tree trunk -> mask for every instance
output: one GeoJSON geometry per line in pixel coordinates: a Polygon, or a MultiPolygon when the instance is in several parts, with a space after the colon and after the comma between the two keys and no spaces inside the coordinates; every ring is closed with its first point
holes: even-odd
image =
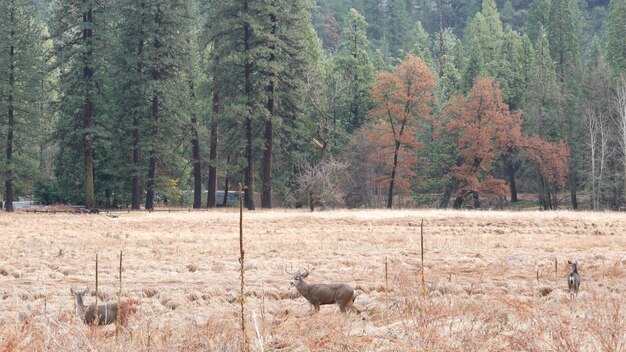
{"type": "Polygon", "coordinates": [[[506,164],[507,174],[509,178],[510,191],[511,195],[511,202],[518,202],[518,198],[515,179],[513,160],[513,152],[512,148],[509,148],[506,157],[506,164]]]}
{"type": "Polygon", "coordinates": [[[209,164],[207,206],[208,208],[212,208],[216,207],[217,177],[217,160],[218,138],[218,121],[221,113],[220,96],[216,87],[214,87],[213,98],[213,107],[212,105],[213,114],[211,122],[210,141],[209,164]]]}
{"type": "Polygon", "coordinates": [[[246,154],[247,164],[245,177],[246,189],[245,196],[245,200],[246,206],[248,210],[255,210],[254,197],[254,185],[255,179],[254,166],[253,141],[252,120],[251,116],[246,119],[246,141],[247,139],[246,154]]]}
{"type": "Polygon", "coordinates": [[[540,189],[539,198],[540,208],[543,208],[543,210],[547,210],[547,198],[549,197],[549,193],[547,196],[546,185],[544,179],[541,175],[540,177],[540,189]]]}
{"type": "Polygon", "coordinates": [[[396,173],[398,162],[398,153],[400,146],[400,142],[396,141],[393,164],[392,168],[391,177],[388,196],[387,204],[387,208],[390,209],[392,208],[393,198],[393,193],[396,173]]]}
{"type": "Polygon", "coordinates": [[[479,209],[480,207],[479,193],[477,192],[472,192],[473,194],[473,206],[475,209],[479,209]]]}
{"type": "MultiPolygon", "coordinates": [[[[152,98],[151,116],[153,125],[152,128],[152,144],[150,148],[149,168],[148,169],[145,210],[154,210],[154,201],[156,182],[157,154],[156,147],[158,136],[158,119],[159,107],[158,109],[159,99],[158,94],[155,92],[152,98]]],[[[156,76],[158,76],[157,72],[156,76]]]]}
{"type": "MultiPolygon", "coordinates": [[[[406,119],[402,120],[401,126],[399,131],[397,135],[396,134],[394,125],[393,118],[389,117],[389,122],[391,126],[394,136],[395,142],[394,157],[391,175],[391,177],[388,198],[387,204],[387,208],[390,209],[392,208],[393,198],[393,192],[398,162],[398,157],[400,146],[401,146],[399,138],[402,136],[407,122],[406,119]]],[[[405,106],[405,113],[409,113],[408,112],[410,108],[407,102],[405,106]]]]}
{"type": "MultiPolygon", "coordinates": [[[[202,178],[200,154],[200,148],[197,125],[197,117],[194,109],[190,112],[191,122],[191,135],[193,171],[194,185],[194,197],[193,208],[197,209],[201,208],[202,184],[202,178]]],[[[189,82],[190,90],[190,97],[192,102],[196,100],[193,78],[191,78],[189,82]]]]}
{"type": "MultiPolygon", "coordinates": [[[[132,164],[133,168],[131,192],[131,209],[136,210],[140,210],[141,196],[142,192],[140,182],[141,165],[140,164],[141,151],[140,144],[140,128],[139,105],[142,102],[136,101],[136,108],[133,112],[132,125],[132,164]]],[[[142,26],[140,26],[139,40],[137,48],[137,57],[141,57],[143,52],[144,42],[143,35],[144,37],[142,26]]],[[[136,69],[138,75],[141,75],[143,70],[143,66],[140,60],[138,61],[136,69]]],[[[142,9],[146,7],[143,1],[140,5],[142,9]]],[[[143,25],[144,21],[143,15],[141,19],[143,25]]]]}
{"type": "MultiPolygon", "coordinates": [[[[272,175],[273,153],[273,128],[272,119],[271,117],[266,121],[265,128],[265,147],[263,159],[262,174],[263,192],[262,190],[261,198],[262,208],[272,208],[272,175]]],[[[273,103],[273,98],[270,103],[268,100],[268,106],[273,103]]]]}
{"type": "Polygon", "coordinates": [[[444,193],[439,204],[439,208],[442,209],[444,209],[448,207],[452,193],[452,187],[450,186],[446,186],[444,193]]]}
{"type": "Polygon", "coordinates": [[[309,208],[311,212],[314,212],[315,204],[314,205],[313,193],[310,189],[308,192],[308,194],[309,208]]]}
{"type": "MultiPolygon", "coordinates": [[[[157,164],[157,146],[159,143],[159,101],[160,95],[158,83],[161,78],[161,73],[156,63],[153,63],[152,74],[152,80],[155,87],[152,95],[151,104],[151,118],[152,122],[151,135],[152,142],[150,148],[150,155],[147,182],[146,202],[145,205],[146,210],[154,210],[154,203],[157,172],[156,174],[157,164]]],[[[157,36],[153,45],[157,53],[159,53],[161,45],[160,40],[157,36]]],[[[161,23],[160,15],[157,13],[155,17],[155,22],[159,27],[161,23]]]]}
{"type": "Polygon", "coordinates": [[[462,206],[464,201],[464,197],[459,195],[459,196],[456,197],[454,202],[453,204],[453,208],[456,209],[460,209],[462,206]]]}
{"type": "MultiPolygon", "coordinates": [[[[254,200],[255,166],[255,162],[253,148],[254,137],[253,130],[252,116],[254,107],[252,89],[252,74],[253,64],[247,56],[244,67],[244,75],[245,93],[247,100],[247,107],[245,124],[246,136],[246,154],[247,166],[245,176],[246,189],[245,196],[245,202],[248,210],[255,210],[254,200]]],[[[252,38],[252,33],[249,23],[244,24],[244,51],[245,55],[249,55],[252,38]]],[[[244,13],[248,14],[248,0],[244,0],[244,13]]]]}
{"type": "MultiPolygon", "coordinates": [[[[262,173],[262,185],[263,187],[261,197],[262,208],[272,208],[272,178],[273,156],[273,119],[275,114],[274,99],[274,74],[270,72],[269,77],[269,83],[266,89],[268,97],[266,108],[267,108],[269,117],[265,124],[265,131],[264,136],[265,142],[265,146],[263,158],[262,173]]],[[[276,15],[272,13],[270,16],[270,20],[272,24],[271,34],[274,35],[276,31],[276,15]]],[[[271,52],[269,62],[270,60],[270,65],[275,61],[274,46],[272,43],[270,47],[271,52]]]]}
{"type": "MultiPolygon", "coordinates": [[[[83,82],[86,87],[82,121],[83,133],[84,172],[85,202],[85,208],[93,208],[95,204],[93,148],[93,134],[91,131],[93,120],[94,107],[93,106],[92,95],[94,87],[93,76],[94,71],[92,65],[93,54],[92,39],[93,24],[92,9],[90,4],[83,13],[83,19],[84,27],[82,31],[82,36],[83,44],[86,48],[83,53],[83,82]]],[[[87,4],[88,0],[82,0],[83,5],[87,4]]]]}
{"type": "MultiPolygon", "coordinates": [[[[225,178],[224,191],[224,196],[222,200],[222,206],[225,207],[227,206],[227,202],[229,190],[229,183],[228,174],[225,178]]],[[[229,158],[227,158],[227,166],[229,162],[229,158]]],[[[240,195],[238,192],[238,197],[240,197],[240,195]]]]}
{"type": "Polygon", "coordinates": [[[133,172],[132,176],[131,197],[131,208],[134,210],[139,210],[140,208],[141,197],[140,178],[139,174],[141,169],[140,164],[140,148],[139,141],[140,137],[139,130],[139,117],[134,114],[132,124],[132,154],[133,172]]]}
{"type": "MultiPolygon", "coordinates": [[[[8,212],[13,212],[13,197],[12,170],[13,168],[12,163],[14,136],[15,119],[14,116],[14,105],[13,107],[15,84],[15,48],[13,44],[15,32],[11,29],[9,41],[11,44],[9,50],[9,77],[8,112],[7,140],[6,145],[6,160],[5,183],[5,210],[8,212]]],[[[13,9],[11,9],[10,18],[13,23],[15,20],[13,9]]]]}
{"type": "MultiPolygon", "coordinates": [[[[572,167],[570,169],[569,184],[571,201],[572,209],[576,210],[578,209],[577,190],[577,177],[575,169],[572,167]]],[[[573,152],[572,153],[572,160],[574,159],[573,152]]]]}

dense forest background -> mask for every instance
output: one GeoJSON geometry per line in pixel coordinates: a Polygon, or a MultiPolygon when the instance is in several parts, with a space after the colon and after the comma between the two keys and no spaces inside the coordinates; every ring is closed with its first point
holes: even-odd
{"type": "Polygon", "coordinates": [[[17,197],[31,197],[44,204],[57,203],[81,204],[88,208],[126,206],[136,209],[167,205],[213,207],[222,205],[217,190],[233,191],[238,183],[244,184],[247,209],[281,207],[514,207],[618,209],[626,203],[626,0],[263,0],[1,0],[0,7],[0,143],[4,151],[0,157],[1,198],[10,212],[17,197]]]}

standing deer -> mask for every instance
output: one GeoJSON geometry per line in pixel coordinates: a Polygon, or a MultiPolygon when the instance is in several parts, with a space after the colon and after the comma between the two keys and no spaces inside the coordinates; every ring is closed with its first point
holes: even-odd
{"type": "Polygon", "coordinates": [[[295,286],[299,293],[309,301],[314,306],[314,312],[318,312],[320,309],[320,305],[335,304],[339,306],[341,312],[345,313],[348,309],[360,314],[360,312],[357,308],[353,306],[354,299],[356,298],[354,290],[350,285],[344,284],[308,284],[303,279],[309,276],[309,272],[305,269],[304,273],[299,272],[293,273],[286,272],[293,276],[289,283],[293,286],[295,286]]]}
{"type": "MultiPolygon", "coordinates": [[[[108,303],[97,306],[97,311],[98,319],[96,319],[96,305],[90,305],[89,307],[85,308],[83,301],[83,296],[89,292],[89,288],[86,288],[82,291],[78,291],[71,287],[71,293],[76,299],[76,310],[77,314],[84,323],[88,325],[107,325],[113,323],[117,320],[118,312],[118,303],[108,303]]],[[[120,321],[124,326],[130,309],[135,310],[130,307],[134,304],[126,302],[121,304],[122,306],[122,313],[120,316],[120,321]]]]}
{"type": "Polygon", "coordinates": [[[570,264],[572,268],[571,272],[568,277],[568,285],[571,299],[575,296],[577,297],[577,296],[579,289],[581,280],[578,272],[577,265],[578,265],[577,261],[571,262],[573,261],[568,260],[568,264],[570,264]]]}

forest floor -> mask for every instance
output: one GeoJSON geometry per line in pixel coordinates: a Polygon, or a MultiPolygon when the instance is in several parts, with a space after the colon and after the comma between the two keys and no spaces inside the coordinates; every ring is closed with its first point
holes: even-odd
{"type": "Polygon", "coordinates": [[[0,213],[0,351],[241,351],[246,339],[251,351],[625,351],[626,347],[626,218],[625,214],[557,211],[545,212],[447,211],[425,210],[344,210],[317,212],[281,210],[244,212],[245,286],[245,337],[240,328],[239,212],[235,209],[197,212],[117,213],[115,218],[104,215],[0,213]],[[123,251],[122,301],[133,300],[136,311],[117,335],[115,325],[92,328],[83,325],[77,317],[70,287],[92,289],[85,301],[95,302],[95,256],[99,258],[99,302],[118,300],[120,251],[123,251]],[[363,313],[342,315],[336,305],[322,307],[320,313],[312,314],[311,305],[289,286],[290,276],[284,271],[309,270],[308,283],[349,283],[358,293],[355,304],[363,313]],[[572,300],[567,290],[568,259],[578,260],[582,283],[578,297],[572,300]],[[423,219],[424,259],[422,267],[420,245],[420,224],[423,219]]]}

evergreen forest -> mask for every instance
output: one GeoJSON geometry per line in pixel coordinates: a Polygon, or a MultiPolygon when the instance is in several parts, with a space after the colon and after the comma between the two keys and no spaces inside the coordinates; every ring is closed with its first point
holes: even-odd
{"type": "Polygon", "coordinates": [[[618,210],[626,206],[626,0],[96,0],[0,0],[0,198],[8,212],[19,199],[32,199],[43,204],[63,203],[93,208],[153,209],[160,206],[211,208],[226,205],[226,195],[242,186],[246,209],[286,207],[321,208],[514,208],[618,210]]]}

